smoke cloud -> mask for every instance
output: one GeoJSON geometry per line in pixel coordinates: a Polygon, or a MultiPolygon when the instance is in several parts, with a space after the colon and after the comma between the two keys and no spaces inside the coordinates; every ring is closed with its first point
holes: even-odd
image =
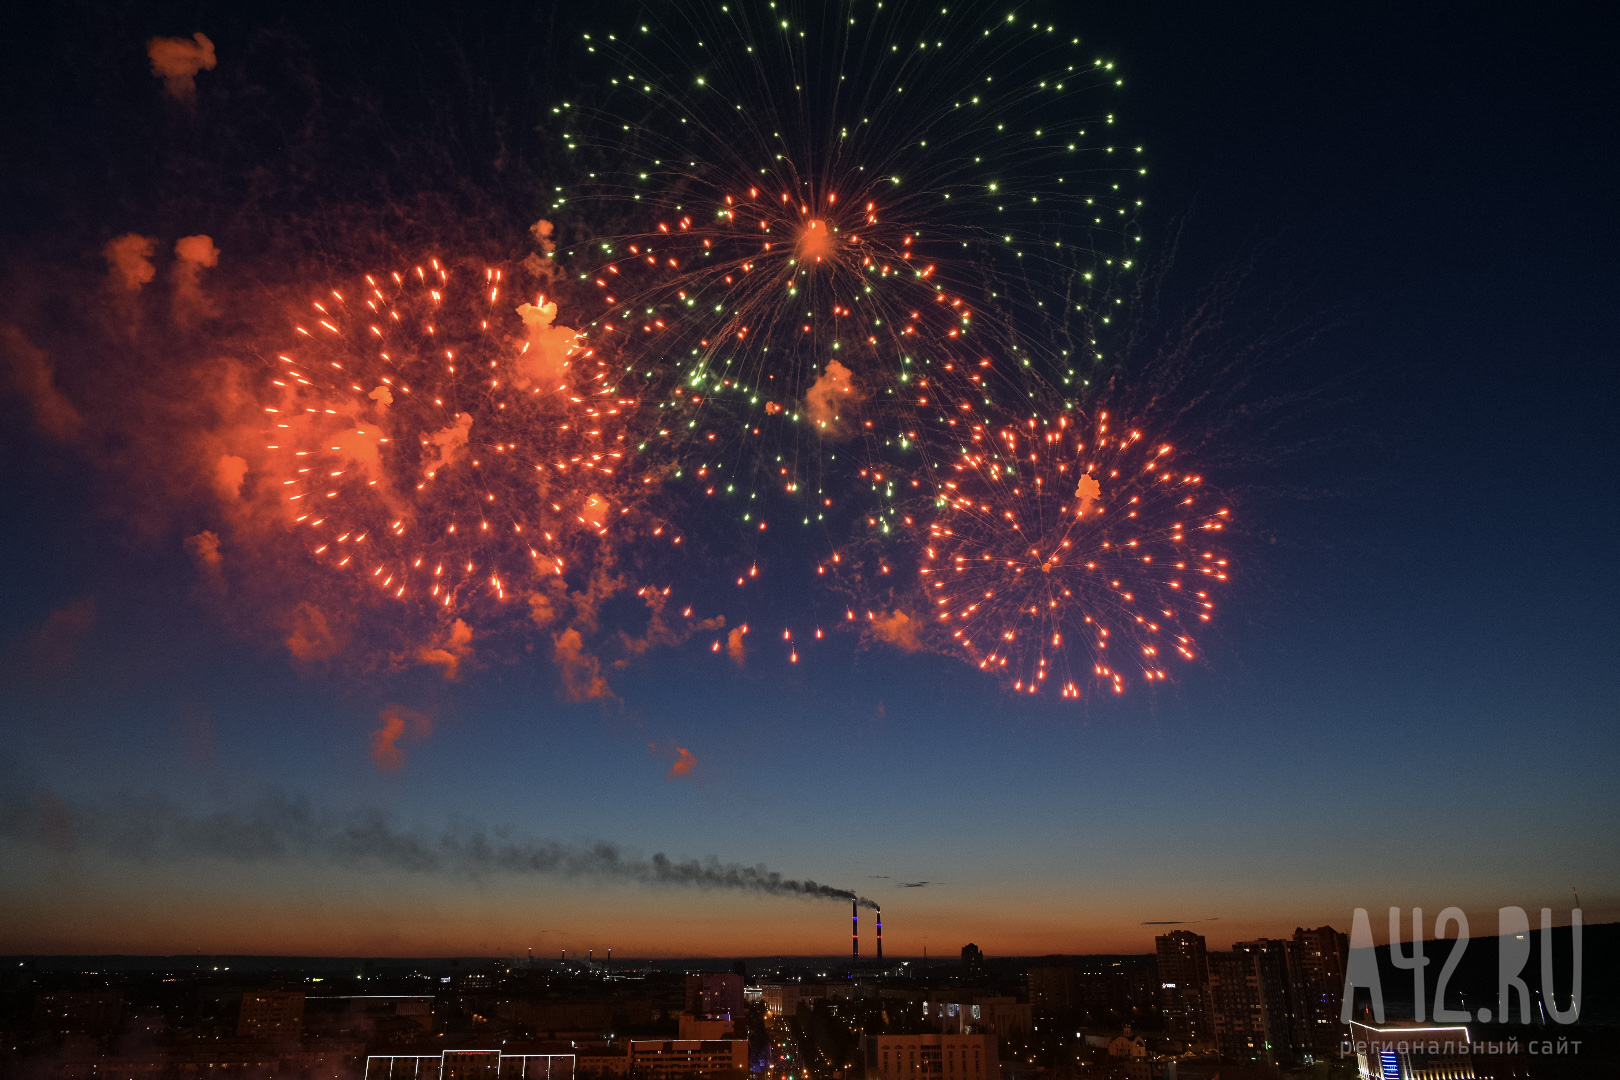
{"type": "Polygon", "coordinates": [[[726,640],[726,652],[733,662],[740,666],[744,664],[746,659],[746,645],[744,640],[748,628],[744,625],[732,629],[729,633],[726,640]]]}
{"type": "Polygon", "coordinates": [[[149,40],[147,50],[154,76],[164,79],[166,93],[176,100],[190,102],[196,94],[195,77],[200,71],[216,68],[217,60],[213,43],[206,35],[196,32],[191,39],[155,37],[149,40]]]}
{"type": "Polygon", "coordinates": [[[527,337],[523,354],[516,367],[515,385],[522,389],[538,388],[549,391],[559,386],[566,375],[570,358],[578,346],[579,332],[565,326],[553,325],[558,311],[556,302],[547,302],[542,295],[535,304],[522,304],[516,309],[523,323],[527,337]]]}
{"type": "Polygon", "coordinates": [[[372,733],[372,745],[371,754],[374,764],[382,771],[397,771],[405,765],[405,754],[399,744],[402,739],[420,740],[431,734],[433,729],[431,718],[423,713],[396,705],[389,705],[380,711],[379,716],[383,726],[372,733]]]}
{"type": "Polygon", "coordinates": [[[461,664],[472,656],[473,631],[464,620],[457,618],[440,636],[419,648],[413,656],[416,663],[440,667],[446,680],[453,681],[459,677],[461,664]]]}
{"type": "Polygon", "coordinates": [[[676,746],[678,756],[666,775],[666,779],[676,779],[689,775],[697,764],[697,758],[687,748],[676,746]]]}
{"type": "Polygon", "coordinates": [[[218,310],[202,289],[201,278],[202,270],[218,266],[220,251],[209,236],[200,234],[179,239],[173,248],[176,259],[172,270],[174,283],[173,304],[173,316],[177,324],[186,327],[218,314],[218,310]]]}
{"type": "Polygon", "coordinates": [[[1100,484],[1087,472],[1078,481],[1075,495],[1078,500],[1077,517],[1083,517],[1091,513],[1101,494],[1100,484]]]}
{"type": "Polygon", "coordinates": [[[151,260],[156,248],[156,239],[133,233],[128,233],[110,240],[103,248],[103,255],[109,267],[109,278],[115,290],[131,293],[137,293],[156,276],[156,270],[151,260]]]}
{"type": "Polygon", "coordinates": [[[36,426],[45,434],[59,441],[66,442],[77,436],[83,419],[72,403],[56,386],[54,368],[45,352],[31,343],[19,329],[10,325],[0,325],[0,353],[4,354],[13,386],[30,407],[36,426]]]}
{"type": "Polygon", "coordinates": [[[468,828],[432,833],[397,829],[377,810],[342,816],[319,812],[307,800],[273,796],[251,809],[192,814],[159,797],[119,799],[97,804],[72,805],[50,794],[0,793],[0,839],[31,845],[67,856],[86,850],[124,860],[213,859],[236,863],[280,865],[308,863],[459,878],[499,875],[595,879],[658,887],[675,887],[854,902],[872,910],[877,904],[853,892],[814,881],[788,878],[763,866],[721,862],[717,858],[676,860],[660,852],[646,858],[607,841],[585,846],[511,837],[503,831],[468,828]]]}
{"type": "Polygon", "coordinates": [[[806,413],[823,435],[835,437],[844,434],[846,428],[841,411],[859,403],[860,396],[852,382],[852,371],[836,360],[831,360],[806,393],[806,413]]]}
{"type": "Polygon", "coordinates": [[[917,652],[923,649],[924,645],[920,638],[920,624],[902,611],[896,610],[891,613],[875,615],[870,621],[869,625],[872,636],[877,639],[896,646],[906,652],[917,652]]]}
{"type": "Polygon", "coordinates": [[[554,658],[562,675],[564,696],[569,700],[576,702],[616,698],[601,672],[600,659],[585,651],[582,635],[577,629],[570,627],[554,637],[554,658]]]}
{"type": "Polygon", "coordinates": [[[58,677],[70,671],[77,661],[82,642],[97,623],[97,604],[94,596],[85,596],[54,609],[40,626],[30,634],[28,660],[35,674],[50,677],[58,677]]]}

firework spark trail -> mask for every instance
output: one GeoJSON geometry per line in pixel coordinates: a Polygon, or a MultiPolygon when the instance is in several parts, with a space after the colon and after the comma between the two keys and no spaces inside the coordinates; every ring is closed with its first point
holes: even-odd
{"type": "Polygon", "coordinates": [[[251,810],[192,814],[161,798],[127,799],[74,806],[50,795],[0,794],[0,837],[46,847],[66,855],[85,849],[106,857],[141,861],[177,857],[264,864],[312,863],[443,876],[476,877],[495,874],[605,879],[656,887],[669,886],[819,899],[855,900],[868,908],[876,905],[853,892],[809,880],[791,879],[767,868],[707,859],[673,859],[661,852],[642,858],[606,841],[584,846],[513,838],[504,832],[471,828],[435,833],[399,830],[376,810],[345,817],[317,811],[307,800],[270,797],[251,810]]]}
{"type": "MultiPolygon", "coordinates": [[[[996,368],[997,391],[1018,398],[1030,380],[1069,384],[1079,379],[1080,358],[1060,354],[1028,360],[1019,323],[1055,314],[1027,283],[1038,265],[1052,284],[1080,282],[1093,306],[1105,300],[1109,281],[1132,264],[1134,199],[1121,185],[1141,174],[1140,148],[1120,145],[1103,94],[1118,84],[1111,66],[1047,26],[958,12],[782,4],[765,13],[715,4],[620,32],[587,34],[581,45],[602,61],[609,96],[603,107],[557,106],[565,151],[604,159],[577,189],[558,193],[552,211],[581,207],[632,222],[630,231],[560,251],[570,274],[598,291],[604,310],[586,326],[596,345],[616,341],[639,369],[665,372],[663,427],[684,444],[682,459],[706,498],[776,496],[770,505],[808,525],[828,521],[860,463],[923,451],[894,400],[910,396],[926,364],[938,384],[966,372],[979,326],[997,327],[1011,361],[996,368]]],[[[754,503],[737,511],[749,528],[764,531],[766,508],[754,503]]],[[[993,381],[980,376],[972,388],[988,392],[993,381]]]]}
{"type": "Polygon", "coordinates": [[[434,258],[405,272],[371,276],[347,292],[332,288],[294,328],[294,345],[276,354],[266,446],[291,523],[305,533],[311,556],[334,569],[345,569],[392,596],[455,611],[480,599],[505,600],[516,584],[565,573],[571,554],[629,525],[624,519],[642,507],[656,476],[637,470],[635,417],[641,402],[591,349],[577,347],[575,334],[554,325],[555,303],[503,301],[501,271],[453,274],[434,258]]]}
{"type": "Polygon", "coordinates": [[[1196,633],[1215,610],[1210,591],[1229,579],[1228,562],[1217,546],[1230,515],[1197,475],[1178,469],[1172,446],[1100,410],[1026,419],[967,413],[959,421],[959,457],[947,468],[892,479],[914,495],[902,520],[918,549],[906,565],[889,553],[851,564],[838,555],[820,567],[836,578],[892,582],[886,596],[894,611],[866,610],[867,633],[906,648],[931,648],[963,656],[1019,693],[1037,693],[1053,684],[1062,698],[1080,698],[1084,682],[1122,693],[1128,681],[1162,682],[1168,656],[1194,660],[1196,633]],[[1075,672],[1072,656],[1089,656],[1090,671],[1075,672]]]}

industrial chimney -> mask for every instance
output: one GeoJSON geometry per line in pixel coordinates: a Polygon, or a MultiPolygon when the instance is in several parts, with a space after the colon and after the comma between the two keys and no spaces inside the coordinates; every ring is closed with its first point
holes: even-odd
{"type": "Polygon", "coordinates": [[[881,965],[883,957],[881,909],[879,906],[876,910],[876,956],[877,962],[881,965]]]}
{"type": "Polygon", "coordinates": [[[852,899],[852,955],[857,961],[859,957],[858,916],[858,906],[856,901],[852,899]]]}

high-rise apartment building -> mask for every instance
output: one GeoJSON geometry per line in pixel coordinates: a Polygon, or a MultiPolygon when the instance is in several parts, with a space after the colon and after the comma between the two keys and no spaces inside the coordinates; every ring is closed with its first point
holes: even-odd
{"type": "Polygon", "coordinates": [[[983,979],[985,975],[984,954],[976,944],[970,943],[961,950],[962,978],[969,982],[975,982],[983,979]]]}
{"type": "Polygon", "coordinates": [[[1065,1012],[1075,1009],[1078,1003],[1076,967],[1065,964],[1035,966],[1028,971],[1029,1003],[1036,1009],[1045,1012],[1065,1012]]]}
{"type": "Polygon", "coordinates": [[[1271,1062],[1265,1037],[1265,1019],[1260,980],[1254,956],[1247,952],[1235,950],[1230,952],[1211,952],[1207,954],[1208,988],[1211,1028],[1216,1047],[1222,1058],[1236,1062],[1271,1062]]]}
{"type": "Polygon", "coordinates": [[[1188,931],[1175,931],[1155,937],[1162,1010],[1172,1031],[1192,1042],[1206,1041],[1211,1035],[1207,990],[1209,975],[1205,937],[1188,931]]]}
{"type": "Polygon", "coordinates": [[[1302,1035],[1301,1048],[1318,1060],[1333,1060],[1345,1035],[1345,1027],[1339,1022],[1348,953],[1348,936],[1327,925],[1313,929],[1297,928],[1294,934],[1301,973],[1300,1001],[1296,1003],[1302,1035]]]}

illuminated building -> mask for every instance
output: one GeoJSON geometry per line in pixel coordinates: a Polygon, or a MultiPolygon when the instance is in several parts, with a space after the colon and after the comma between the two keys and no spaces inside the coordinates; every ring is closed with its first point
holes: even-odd
{"type": "Polygon", "coordinates": [[[996,1036],[984,1034],[957,1035],[945,1034],[891,1035],[868,1036],[864,1040],[867,1080],[999,1080],[1001,1074],[996,1036]]]}
{"type": "Polygon", "coordinates": [[[629,1073],[637,1080],[683,1080],[696,1077],[722,1077],[748,1073],[747,1041],[743,1039],[717,1039],[713,1040],[628,1040],[629,1073]]]}
{"type": "Polygon", "coordinates": [[[716,974],[688,974],[686,982],[686,1011],[698,1017],[719,1017],[738,1018],[744,1015],[746,1007],[743,975],[734,973],[716,974]]]}
{"type": "Polygon", "coordinates": [[[1174,931],[1156,938],[1156,951],[1163,1012],[1171,1030],[1192,1042],[1206,1041],[1211,1034],[1206,988],[1209,980],[1206,943],[1203,936],[1187,931],[1174,931]]]}
{"type": "Polygon", "coordinates": [[[35,1024],[39,1029],[57,1035],[79,1035],[100,1036],[116,1031],[122,1018],[124,1001],[123,992],[115,990],[45,992],[36,996],[34,1008],[35,1024]]]}
{"type": "Polygon", "coordinates": [[[800,1001],[808,1002],[828,996],[827,987],[814,984],[782,983],[784,984],[764,984],[761,988],[761,997],[769,1014],[791,1016],[796,1012],[800,1001]]]}
{"type": "Polygon", "coordinates": [[[1319,1060],[1333,1060],[1345,1033],[1339,1019],[1348,953],[1348,937],[1328,926],[1313,929],[1297,928],[1293,936],[1298,948],[1301,981],[1299,999],[1296,1004],[1301,1035],[1301,1048],[1319,1060]]]}
{"type": "Polygon", "coordinates": [[[1353,1021],[1350,1026],[1350,1036],[1355,1049],[1360,1080],[1472,1080],[1476,1075],[1472,1063],[1470,1034],[1466,1026],[1406,1024],[1372,1025],[1353,1021]]]}
{"type": "Polygon", "coordinates": [[[502,1050],[446,1050],[434,1055],[371,1055],[366,1058],[364,1080],[573,1080],[575,1058],[573,1054],[512,1054],[502,1050]]]}
{"type": "Polygon", "coordinates": [[[1235,944],[1231,953],[1207,953],[1209,977],[1208,998],[1215,1041],[1221,1055],[1235,1061],[1257,1061],[1272,1065],[1295,1065],[1305,1059],[1302,980],[1298,943],[1292,940],[1259,939],[1235,944]]]}
{"type": "Polygon", "coordinates": [[[714,1017],[697,1016],[682,1012],[679,1017],[679,1040],[705,1040],[732,1039],[736,1030],[736,1021],[726,1016],[714,1017]]]}
{"type": "Polygon", "coordinates": [[[1055,1012],[1070,1011],[1078,1006],[1077,969],[1069,964],[1033,966],[1028,973],[1028,986],[1031,1005],[1044,1011],[1055,1012]]]}
{"type": "Polygon", "coordinates": [[[928,1001],[924,1003],[925,1013],[933,1024],[944,1034],[987,1034],[1005,1037],[1017,1033],[1028,1034],[1032,1028],[1032,1005],[1019,1003],[1012,997],[978,997],[967,1003],[928,1001]]]}
{"type": "Polygon", "coordinates": [[[302,1033],[306,998],[304,991],[259,990],[243,992],[238,1019],[237,1035],[255,1039],[298,1039],[302,1033]]]}

